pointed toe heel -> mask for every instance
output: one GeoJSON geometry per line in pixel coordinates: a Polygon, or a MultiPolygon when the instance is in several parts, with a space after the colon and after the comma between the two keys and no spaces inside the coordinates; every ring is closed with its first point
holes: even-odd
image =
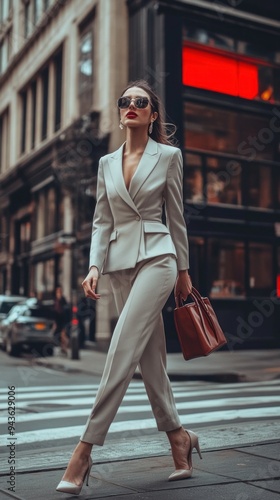
{"type": "Polygon", "coordinates": [[[190,439],[190,448],[187,457],[187,461],[190,466],[190,469],[177,469],[168,477],[168,481],[175,481],[183,479],[186,479],[191,477],[193,472],[192,459],[192,452],[194,447],[197,451],[199,455],[200,459],[202,459],[202,456],[200,448],[199,441],[198,437],[194,432],[185,430],[188,435],[190,439]]]}
{"type": "Polygon", "coordinates": [[[88,462],[88,467],[85,473],[84,478],[81,484],[82,485],[77,485],[74,483],[62,480],[58,485],[56,489],[56,491],[64,493],[66,493],[74,495],[79,495],[82,489],[84,482],[86,482],[87,487],[89,483],[89,477],[92,466],[92,460],[90,456],[88,462]]]}

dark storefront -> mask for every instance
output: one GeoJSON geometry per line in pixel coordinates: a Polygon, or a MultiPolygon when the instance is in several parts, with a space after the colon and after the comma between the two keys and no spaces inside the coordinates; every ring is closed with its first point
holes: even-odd
{"type": "MultiPolygon", "coordinates": [[[[268,0],[263,7],[252,1],[239,1],[201,2],[196,0],[174,1],[132,1],[128,2],[130,16],[130,79],[146,78],[154,85],[164,100],[168,121],[174,121],[178,127],[177,137],[185,159],[184,198],[191,250],[191,278],[202,293],[210,296],[229,340],[229,349],[280,346],[280,291],[279,286],[280,264],[280,67],[280,8],[275,2],[268,0]]],[[[167,337],[170,349],[177,348],[172,321],[172,299],[165,310],[165,319],[169,326],[167,337]]]]}

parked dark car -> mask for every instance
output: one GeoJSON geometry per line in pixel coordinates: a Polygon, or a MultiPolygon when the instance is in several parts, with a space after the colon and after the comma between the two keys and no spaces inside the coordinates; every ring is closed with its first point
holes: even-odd
{"type": "Polygon", "coordinates": [[[50,308],[42,304],[35,298],[31,298],[12,307],[12,308],[7,316],[2,322],[0,326],[0,335],[2,339],[3,346],[9,355],[13,356],[17,356],[24,350],[31,350],[36,354],[49,356],[53,354],[53,348],[56,342],[53,334],[55,326],[55,318],[54,311],[50,308]]]}
{"type": "Polygon", "coordinates": [[[20,302],[21,302],[27,299],[27,297],[15,295],[0,295],[0,322],[4,319],[5,319],[7,315],[13,306],[20,302]]]}

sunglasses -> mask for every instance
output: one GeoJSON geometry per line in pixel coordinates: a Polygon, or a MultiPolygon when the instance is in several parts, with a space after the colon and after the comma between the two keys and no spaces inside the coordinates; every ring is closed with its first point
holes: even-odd
{"type": "Polygon", "coordinates": [[[134,101],[134,106],[138,109],[143,109],[147,107],[150,102],[148,98],[146,97],[138,97],[134,98],[126,97],[120,97],[117,102],[118,107],[121,109],[125,109],[129,107],[132,101],[134,101]]]}

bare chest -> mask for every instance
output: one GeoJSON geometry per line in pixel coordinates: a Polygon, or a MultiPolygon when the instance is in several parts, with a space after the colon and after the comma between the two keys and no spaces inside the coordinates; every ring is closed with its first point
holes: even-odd
{"type": "Polygon", "coordinates": [[[132,178],[136,171],[140,161],[142,154],[136,154],[134,155],[124,156],[123,161],[123,173],[124,181],[127,189],[128,191],[132,178]]]}

